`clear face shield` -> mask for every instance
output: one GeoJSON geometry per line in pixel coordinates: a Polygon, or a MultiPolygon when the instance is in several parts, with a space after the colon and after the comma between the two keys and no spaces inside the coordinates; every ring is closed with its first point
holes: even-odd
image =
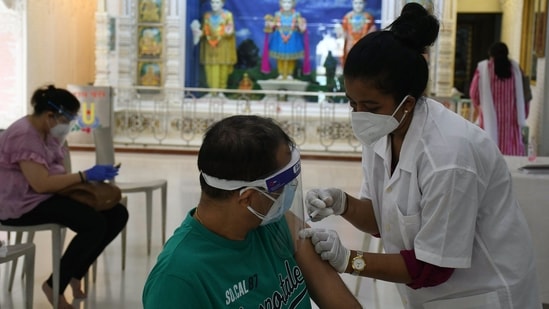
{"type": "Polygon", "coordinates": [[[276,222],[286,215],[288,225],[292,234],[297,235],[297,232],[305,227],[305,210],[303,200],[300,157],[299,151],[295,148],[293,148],[290,162],[284,167],[275,173],[263,179],[253,181],[227,180],[217,178],[201,173],[206,183],[211,186],[219,189],[228,190],[235,190],[240,189],[240,195],[246,190],[254,189],[258,191],[269,199],[274,201],[268,212],[262,213],[255,209],[249,206],[248,210],[262,220],[261,225],[265,225],[271,223],[276,222]]]}
{"type": "Polygon", "coordinates": [[[74,126],[76,122],[77,114],[72,115],[64,110],[62,107],[58,106],[50,101],[48,101],[48,104],[57,110],[57,114],[55,117],[56,125],[50,128],[50,134],[57,139],[61,146],[64,142],[66,137],[74,126]]]}

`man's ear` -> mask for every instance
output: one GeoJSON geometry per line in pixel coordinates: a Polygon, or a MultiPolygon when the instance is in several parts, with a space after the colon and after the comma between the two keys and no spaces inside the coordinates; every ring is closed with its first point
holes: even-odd
{"type": "Polygon", "coordinates": [[[235,191],[235,198],[239,201],[237,202],[245,207],[246,207],[250,205],[254,190],[251,189],[243,190],[241,194],[239,190],[235,191]]]}

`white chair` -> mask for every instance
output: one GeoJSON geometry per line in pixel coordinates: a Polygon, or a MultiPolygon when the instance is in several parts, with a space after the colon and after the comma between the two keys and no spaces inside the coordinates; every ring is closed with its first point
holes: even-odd
{"type": "MultiPolygon", "coordinates": [[[[115,183],[121,190],[123,194],[144,192],[146,196],[146,213],[147,235],[147,254],[150,255],[151,247],[152,203],[153,191],[161,189],[161,206],[162,244],[166,243],[165,242],[167,197],[167,179],[157,179],[138,182],[123,182],[115,181],[115,183]]],[[[115,153],[112,132],[109,126],[104,128],[97,128],[93,130],[96,159],[96,164],[115,164],[115,153]]],[[[124,228],[122,235],[123,241],[125,245],[126,232],[124,228]]],[[[125,260],[125,247],[122,252],[123,256],[123,260],[125,260]]],[[[126,267],[123,264],[123,269],[126,267]]]]}
{"type": "MultiPolygon", "coordinates": [[[[12,232],[16,233],[15,245],[19,245],[22,244],[22,236],[24,232],[27,232],[27,236],[26,243],[33,243],[35,231],[51,231],[52,235],[52,275],[54,299],[54,308],[56,308],[58,303],[59,285],[60,261],[64,245],[66,233],[66,227],[58,224],[45,224],[29,226],[16,226],[2,225],[0,222],[0,231],[12,232]]],[[[12,290],[17,264],[17,260],[14,260],[11,269],[8,288],[8,292],[12,290]]],[[[97,259],[92,266],[93,277],[91,282],[95,283],[97,275],[97,259]]],[[[87,293],[89,289],[89,271],[84,278],[84,282],[85,292],[87,293]]],[[[25,267],[22,276],[29,276],[26,280],[33,279],[33,275],[27,272],[28,267],[25,267]]],[[[125,254],[125,250],[126,246],[125,241],[125,234],[122,237],[122,245],[123,257],[125,254]]],[[[121,202],[125,207],[127,204],[127,198],[123,197],[121,202]]],[[[124,267],[124,261],[122,258],[122,264],[124,267]]]]}
{"type": "MultiPolygon", "coordinates": [[[[16,236],[15,245],[22,245],[22,236],[23,232],[29,232],[27,243],[31,243],[35,231],[51,231],[52,241],[52,278],[53,300],[54,308],[58,308],[59,294],[59,286],[60,262],[65,236],[65,227],[61,225],[51,223],[53,224],[46,224],[27,226],[13,226],[0,224],[0,231],[15,232],[16,236]]],[[[13,284],[17,263],[16,258],[12,263],[10,276],[8,290],[11,291],[13,284]]],[[[34,285],[34,271],[32,274],[28,272],[29,268],[25,267],[26,278],[27,282],[31,281],[34,285]]],[[[25,258],[25,263],[27,266],[27,261],[25,258]]],[[[34,258],[32,262],[34,266],[34,258]]]]}
{"type": "MultiPolygon", "coordinates": [[[[34,271],[35,249],[35,245],[32,243],[23,243],[25,244],[11,245],[7,245],[7,251],[6,256],[0,255],[0,264],[11,261],[16,262],[20,256],[25,256],[25,268],[27,275],[25,289],[25,309],[32,309],[33,305],[34,285],[34,271]]],[[[8,289],[11,291],[11,284],[8,289]]]]}

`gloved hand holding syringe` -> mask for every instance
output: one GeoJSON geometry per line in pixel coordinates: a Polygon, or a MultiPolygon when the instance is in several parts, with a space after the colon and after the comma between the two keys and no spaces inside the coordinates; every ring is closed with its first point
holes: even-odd
{"type": "Polygon", "coordinates": [[[346,204],[346,194],[341,189],[333,188],[329,188],[327,189],[313,189],[307,192],[305,200],[305,205],[309,213],[309,217],[306,222],[314,221],[313,222],[319,221],[331,215],[340,215],[345,212],[346,204]]]}

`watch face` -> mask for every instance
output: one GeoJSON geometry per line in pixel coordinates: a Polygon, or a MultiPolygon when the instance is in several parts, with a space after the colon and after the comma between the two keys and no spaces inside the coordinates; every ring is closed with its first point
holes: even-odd
{"type": "Polygon", "coordinates": [[[355,258],[354,260],[353,258],[352,267],[353,269],[361,271],[362,270],[365,268],[365,262],[363,258],[355,258]]]}

